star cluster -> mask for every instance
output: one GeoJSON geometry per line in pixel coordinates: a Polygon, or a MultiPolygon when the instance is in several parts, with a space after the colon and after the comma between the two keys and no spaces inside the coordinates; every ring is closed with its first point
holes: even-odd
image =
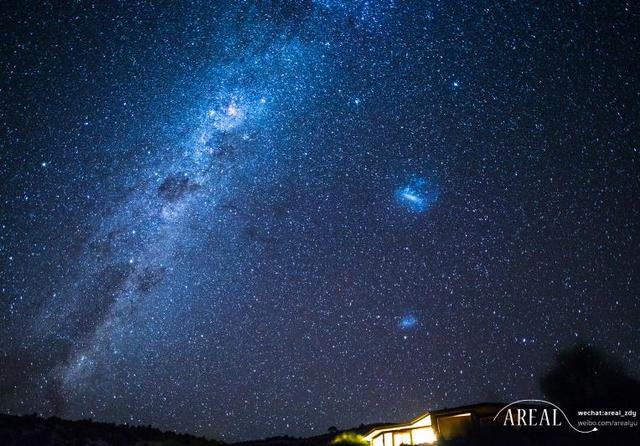
{"type": "Polygon", "coordinates": [[[539,396],[537,379],[560,349],[581,340],[602,347],[636,371],[640,365],[638,240],[640,236],[638,11],[635,2],[400,2],[338,1],[110,2],[42,3],[32,8],[3,6],[2,73],[0,77],[0,162],[2,211],[0,225],[0,411],[141,424],[234,440],[276,435],[305,435],[372,422],[408,419],[424,410],[488,400],[508,400],[539,396]]]}

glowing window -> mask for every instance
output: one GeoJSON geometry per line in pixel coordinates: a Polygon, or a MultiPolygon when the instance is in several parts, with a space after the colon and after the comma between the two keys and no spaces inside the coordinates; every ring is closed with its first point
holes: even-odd
{"type": "Polygon", "coordinates": [[[373,439],[372,444],[374,446],[383,446],[383,437],[382,435],[378,435],[373,439]]]}
{"type": "Polygon", "coordinates": [[[411,435],[409,431],[402,431],[400,432],[394,432],[393,435],[394,441],[393,446],[407,445],[411,445],[412,444],[411,439],[411,435]]]}
{"type": "Polygon", "coordinates": [[[394,446],[393,443],[393,434],[389,432],[385,433],[384,434],[384,446],[394,446]]]}
{"type": "Polygon", "coordinates": [[[425,444],[425,443],[429,444],[435,442],[437,438],[432,428],[430,427],[426,427],[422,428],[412,429],[412,436],[413,444],[417,445],[418,444],[425,444]]]}

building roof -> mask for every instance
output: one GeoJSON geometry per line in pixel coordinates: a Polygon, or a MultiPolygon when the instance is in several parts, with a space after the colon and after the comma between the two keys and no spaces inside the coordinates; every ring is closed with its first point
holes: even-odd
{"type": "Polygon", "coordinates": [[[406,423],[389,424],[389,425],[376,427],[368,432],[364,437],[369,440],[379,433],[406,429],[412,427],[416,427],[420,426],[420,422],[429,416],[436,417],[453,414],[469,412],[481,415],[486,414],[494,414],[506,405],[502,403],[490,402],[485,402],[451,408],[445,408],[426,412],[406,423]]]}

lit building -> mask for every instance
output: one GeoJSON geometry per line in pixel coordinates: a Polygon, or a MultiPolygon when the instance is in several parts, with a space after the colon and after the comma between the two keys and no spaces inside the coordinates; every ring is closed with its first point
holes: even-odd
{"type": "Polygon", "coordinates": [[[472,426],[490,423],[498,412],[505,405],[494,403],[483,403],[463,407],[427,412],[407,423],[382,426],[374,429],[367,433],[364,438],[373,446],[393,446],[410,445],[431,444],[442,438],[447,439],[462,435],[472,426]]]}

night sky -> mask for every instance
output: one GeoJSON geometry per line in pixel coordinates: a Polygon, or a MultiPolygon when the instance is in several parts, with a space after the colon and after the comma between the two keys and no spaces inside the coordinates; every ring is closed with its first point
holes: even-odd
{"type": "Polygon", "coordinates": [[[246,1],[202,2],[43,2],[38,5],[2,6],[0,96],[0,411],[140,424],[233,440],[279,435],[310,435],[375,421],[405,421],[426,410],[490,400],[506,401],[541,396],[537,383],[557,352],[582,340],[617,356],[631,371],[640,369],[640,14],[634,1],[485,2],[411,1],[246,1]]]}

